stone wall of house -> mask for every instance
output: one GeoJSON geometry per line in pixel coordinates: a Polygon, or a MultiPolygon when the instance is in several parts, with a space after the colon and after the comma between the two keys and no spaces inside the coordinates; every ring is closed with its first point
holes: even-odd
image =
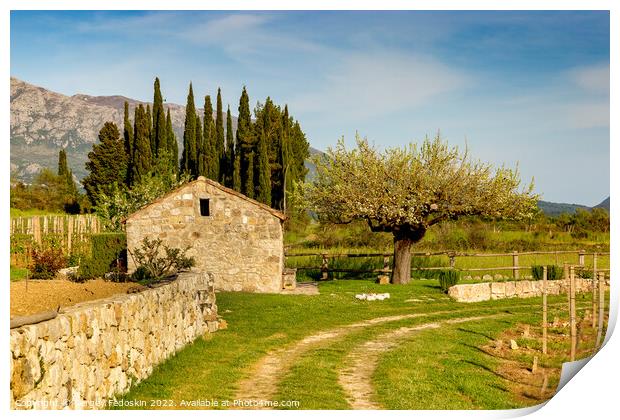
{"type": "Polygon", "coordinates": [[[213,277],[205,273],[182,273],[176,280],[164,285],[133,294],[121,295],[77,305],[47,321],[10,330],[11,366],[10,394],[12,408],[105,408],[109,398],[125,393],[132,385],[149,376],[155,366],[200,335],[217,330],[218,324],[213,277]]]}
{"type": "MultiPolygon", "coordinates": [[[[215,274],[216,289],[229,291],[278,292],[282,291],[282,276],[284,265],[282,220],[257,203],[214,185],[209,181],[200,178],[133,214],[126,221],[127,243],[130,252],[140,246],[143,238],[160,238],[166,245],[180,248],[191,247],[187,253],[196,259],[196,268],[215,274]],[[200,216],[200,199],[209,199],[209,216],[200,216]]],[[[128,261],[129,271],[135,270],[135,262],[130,255],[128,261]]]]}
{"type": "MultiPolygon", "coordinates": [[[[520,280],[520,281],[491,282],[468,284],[462,284],[453,286],[448,289],[448,295],[459,302],[476,302],[516,297],[523,298],[542,296],[542,287],[543,281],[520,280]]],[[[569,286],[567,280],[549,280],[547,283],[547,294],[552,295],[563,294],[567,293],[569,286]]],[[[592,280],[586,279],[575,279],[576,292],[586,292],[592,289],[592,280]]]]}

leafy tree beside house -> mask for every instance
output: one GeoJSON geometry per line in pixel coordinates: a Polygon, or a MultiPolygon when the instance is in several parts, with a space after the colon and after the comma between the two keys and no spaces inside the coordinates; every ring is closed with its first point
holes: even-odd
{"type": "Polygon", "coordinates": [[[111,191],[113,184],[123,185],[126,179],[128,160],[125,150],[124,142],[120,135],[118,127],[112,122],[106,122],[99,133],[99,143],[93,144],[93,149],[88,155],[88,160],[85,165],[89,173],[81,182],[84,187],[89,198],[93,204],[96,204],[96,196],[98,191],[102,191],[107,192],[111,191]]]}
{"type": "Polygon", "coordinates": [[[303,197],[309,209],[315,211],[321,218],[338,223],[348,223],[354,220],[366,221],[372,231],[392,232],[394,240],[394,266],[392,272],[392,283],[403,284],[410,282],[411,272],[411,246],[422,239],[429,227],[447,220],[454,220],[462,216],[475,215],[497,218],[523,219],[536,209],[537,196],[532,193],[533,183],[528,188],[520,189],[520,181],[518,172],[503,167],[494,169],[488,164],[470,160],[466,152],[461,154],[456,147],[450,147],[437,136],[432,140],[427,138],[419,145],[412,144],[404,148],[389,148],[382,152],[375,149],[364,139],[356,138],[357,147],[348,151],[342,138],[334,149],[329,149],[324,157],[319,156],[314,159],[318,171],[313,182],[300,184],[303,197]]]}

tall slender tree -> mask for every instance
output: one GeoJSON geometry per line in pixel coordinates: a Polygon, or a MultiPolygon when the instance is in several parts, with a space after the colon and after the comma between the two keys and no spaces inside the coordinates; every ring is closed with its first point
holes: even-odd
{"type": "Polygon", "coordinates": [[[235,147],[232,126],[232,118],[230,110],[230,105],[227,109],[226,128],[226,151],[225,166],[226,170],[225,181],[225,185],[230,188],[235,187],[233,182],[235,167],[235,147]]]}
{"type": "Polygon", "coordinates": [[[146,125],[148,129],[148,135],[150,144],[151,154],[151,166],[153,166],[155,161],[155,154],[156,148],[153,135],[152,118],[150,104],[146,104],[146,125]]]}
{"type": "Polygon", "coordinates": [[[179,166],[178,145],[175,133],[174,133],[171,120],[170,109],[167,109],[166,124],[167,140],[168,150],[171,160],[171,167],[175,174],[178,174],[179,166]]]}
{"type": "Polygon", "coordinates": [[[196,131],[195,135],[196,143],[198,147],[197,160],[196,164],[198,165],[196,176],[205,175],[201,171],[201,166],[200,164],[202,160],[202,155],[203,149],[202,145],[204,144],[203,135],[203,131],[199,116],[197,113],[196,118],[196,131]]]}
{"type": "Polygon", "coordinates": [[[180,172],[189,174],[193,177],[197,176],[198,169],[196,164],[197,162],[196,126],[196,113],[192,83],[190,83],[187,99],[183,140],[183,153],[180,165],[180,172]]]}
{"type": "Polygon", "coordinates": [[[217,166],[217,176],[216,180],[223,184],[226,172],[225,153],[223,112],[221,92],[220,87],[218,90],[216,104],[215,136],[215,147],[217,166]]]}
{"type": "Polygon", "coordinates": [[[67,163],[67,158],[65,149],[61,149],[59,152],[58,165],[58,176],[60,176],[66,178],[67,174],[68,174],[69,170],[67,163]]]}
{"type": "Polygon", "coordinates": [[[143,177],[147,175],[151,171],[152,165],[152,154],[150,137],[149,133],[150,117],[145,110],[141,103],[136,109],[134,125],[135,125],[134,131],[133,162],[131,176],[131,184],[134,185],[139,183],[143,177]]]}
{"type": "Polygon", "coordinates": [[[129,106],[127,100],[124,103],[124,118],[123,135],[125,152],[128,158],[128,164],[126,178],[126,182],[129,186],[130,181],[133,163],[133,149],[132,151],[134,140],[134,130],[129,118],[129,106]]]}
{"type": "Polygon", "coordinates": [[[215,126],[213,118],[213,108],[210,96],[205,96],[204,114],[203,118],[205,130],[204,137],[204,155],[203,159],[204,175],[210,179],[217,180],[218,166],[216,157],[215,130],[215,126]]]}
{"type": "Polygon", "coordinates": [[[248,163],[247,166],[247,172],[245,175],[244,194],[250,198],[254,198],[254,190],[255,192],[254,183],[254,152],[251,150],[247,156],[248,163]]]}
{"type": "Polygon", "coordinates": [[[267,137],[264,133],[258,137],[256,166],[257,176],[257,182],[255,188],[255,196],[258,201],[271,206],[272,205],[271,200],[272,196],[271,191],[271,174],[267,141],[267,137]]]}
{"type": "Polygon", "coordinates": [[[241,187],[241,171],[240,156],[239,154],[235,154],[233,169],[232,188],[236,191],[241,192],[242,188],[241,187]]]}
{"type": "Polygon", "coordinates": [[[249,104],[249,98],[245,85],[240,98],[237,126],[235,153],[239,154],[240,158],[240,168],[242,193],[252,197],[254,192],[253,183],[253,161],[250,163],[250,154],[253,154],[253,146],[252,125],[249,104]],[[249,190],[247,189],[250,185],[253,187],[249,190]]]}
{"type": "Polygon", "coordinates": [[[160,87],[160,81],[157,76],[154,83],[154,94],[152,120],[152,136],[153,138],[152,145],[154,153],[154,157],[158,157],[168,148],[167,141],[166,123],[163,104],[163,99],[160,87]]]}

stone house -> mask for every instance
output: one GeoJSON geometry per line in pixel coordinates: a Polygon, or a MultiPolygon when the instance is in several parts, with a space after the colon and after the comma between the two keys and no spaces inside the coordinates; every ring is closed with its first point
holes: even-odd
{"type": "MultiPolygon", "coordinates": [[[[195,269],[213,273],[215,277],[215,286],[217,290],[279,293],[282,289],[282,278],[284,266],[283,237],[283,223],[287,216],[266,205],[249,198],[242,194],[203,177],[194,180],[158,199],[129,216],[126,220],[127,245],[130,252],[140,247],[143,238],[160,238],[168,246],[180,248],[191,246],[188,254],[196,259],[195,269]]],[[[128,271],[133,272],[136,267],[133,257],[128,256],[128,271]]]]}

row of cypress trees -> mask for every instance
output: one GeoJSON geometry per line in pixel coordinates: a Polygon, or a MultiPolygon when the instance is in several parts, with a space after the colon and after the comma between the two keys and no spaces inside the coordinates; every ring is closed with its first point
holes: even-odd
{"type": "Polygon", "coordinates": [[[248,93],[244,86],[239,102],[236,134],[233,134],[231,113],[229,105],[226,114],[226,131],[224,128],[221,89],[217,92],[215,119],[213,119],[213,108],[210,95],[204,97],[204,111],[202,123],[196,109],[193,87],[190,83],[187,99],[183,141],[183,152],[180,164],[180,172],[188,174],[192,177],[203,176],[215,180],[248,196],[283,211],[286,207],[285,191],[290,191],[295,181],[302,180],[306,174],[304,162],[309,155],[309,145],[299,123],[289,115],[288,106],[283,109],[277,105],[268,97],[264,104],[258,103],[255,108],[253,121],[250,110],[248,93]]]}
{"type": "Polygon", "coordinates": [[[97,191],[106,192],[107,186],[123,184],[130,188],[148,176],[153,175],[178,178],[184,176],[194,179],[200,176],[204,176],[280,210],[286,209],[285,191],[290,191],[295,181],[303,180],[306,173],[304,162],[309,154],[309,145],[299,123],[290,116],[287,107],[280,108],[268,97],[264,104],[256,103],[253,120],[250,110],[248,93],[244,86],[239,102],[236,134],[233,130],[233,121],[229,105],[226,114],[226,125],[225,129],[221,89],[217,91],[215,117],[210,95],[204,97],[204,111],[201,119],[195,104],[193,87],[190,82],[187,99],[183,137],[183,151],[179,161],[179,148],[172,126],[170,111],[164,109],[160,80],[155,78],[153,106],[140,104],[134,108],[133,125],[130,119],[129,104],[125,102],[122,140],[118,129],[114,123],[107,122],[99,133],[100,144],[94,145],[85,167],[91,172],[82,182],[92,202],[96,201],[97,191]]]}

